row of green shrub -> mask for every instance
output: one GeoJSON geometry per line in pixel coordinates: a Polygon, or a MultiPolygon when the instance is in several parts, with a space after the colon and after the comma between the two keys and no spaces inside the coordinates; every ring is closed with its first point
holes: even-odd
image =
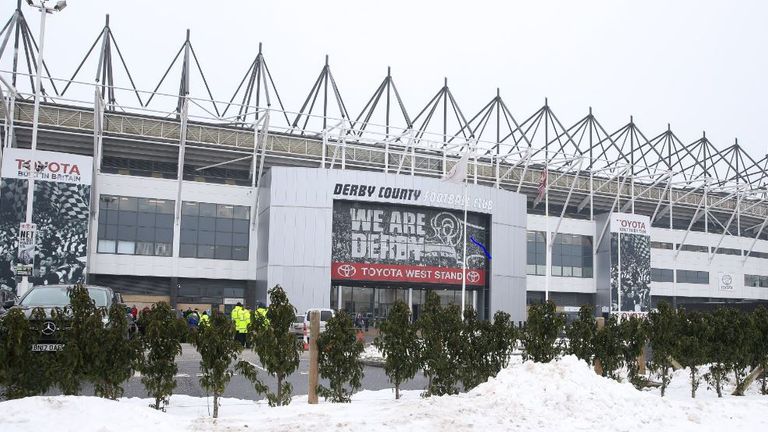
{"type": "Polygon", "coordinates": [[[760,306],[751,313],[744,313],[732,308],[722,307],[711,313],[677,310],[662,301],[657,309],[649,313],[645,319],[633,317],[618,321],[614,314],[605,320],[603,328],[599,329],[591,306],[582,307],[576,320],[568,326],[565,325],[565,316],[557,312],[553,302],[530,306],[526,328],[521,337],[526,357],[541,362],[548,362],[563,354],[572,354],[593,366],[599,358],[603,376],[619,379],[619,371],[626,370],[627,379],[639,388],[651,383],[638,373],[638,358],[647,346],[651,352],[649,366],[659,378],[662,397],[671,379],[671,371],[678,367],[689,368],[691,396],[695,397],[696,391],[703,378],[721,397],[724,384],[733,376],[735,387],[734,395],[743,395],[745,390],[745,378],[750,371],[755,371],[755,375],[761,375],[761,392],[768,395],[765,372],[768,365],[768,310],[760,306]],[[701,375],[700,370],[707,365],[707,372],[701,375]]]}

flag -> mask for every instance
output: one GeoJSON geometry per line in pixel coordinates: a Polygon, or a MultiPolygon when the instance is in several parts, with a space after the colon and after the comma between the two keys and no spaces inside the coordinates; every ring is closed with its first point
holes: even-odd
{"type": "Polygon", "coordinates": [[[467,176],[469,157],[469,151],[466,151],[460,159],[448,173],[444,176],[442,178],[443,181],[460,184],[460,183],[464,182],[467,176]]]}
{"type": "Polygon", "coordinates": [[[490,253],[485,246],[474,238],[474,236],[470,236],[470,238],[471,242],[478,246],[490,261],[491,257],[490,253]]]}
{"type": "Polygon", "coordinates": [[[538,193],[536,199],[534,203],[534,207],[538,205],[539,202],[543,199],[546,192],[548,188],[548,170],[546,167],[542,172],[539,183],[538,188],[538,193]]]}

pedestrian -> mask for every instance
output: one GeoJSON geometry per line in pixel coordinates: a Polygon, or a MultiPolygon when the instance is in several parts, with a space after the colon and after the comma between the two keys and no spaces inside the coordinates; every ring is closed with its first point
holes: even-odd
{"type": "Polygon", "coordinates": [[[202,315],[200,318],[199,326],[201,327],[205,327],[209,325],[210,319],[208,314],[207,311],[203,311],[202,315]]]}
{"type": "Polygon", "coordinates": [[[190,329],[191,330],[196,330],[198,326],[199,322],[198,315],[193,312],[187,315],[187,322],[190,329]]]}
{"type": "Polygon", "coordinates": [[[130,310],[130,313],[133,319],[136,320],[138,316],[138,310],[135,304],[134,304],[130,310]]]}
{"type": "Polygon", "coordinates": [[[267,316],[268,309],[267,308],[265,304],[259,301],[256,311],[255,311],[257,316],[262,320],[262,323],[264,327],[268,327],[269,325],[269,320],[267,316]]]}
{"type": "Polygon", "coordinates": [[[231,318],[235,326],[236,331],[235,338],[243,347],[245,347],[246,341],[247,326],[246,315],[245,309],[243,307],[241,302],[238,302],[231,312],[231,318]]]}

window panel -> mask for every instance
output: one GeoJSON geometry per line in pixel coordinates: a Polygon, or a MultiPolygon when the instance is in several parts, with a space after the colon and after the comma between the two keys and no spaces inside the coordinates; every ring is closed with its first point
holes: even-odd
{"type": "Polygon", "coordinates": [[[197,250],[197,257],[200,258],[213,258],[214,254],[213,255],[214,247],[215,246],[202,245],[198,245],[197,250]]]}
{"type": "Polygon", "coordinates": [[[250,224],[249,220],[239,220],[235,219],[234,221],[233,219],[233,226],[232,231],[236,233],[249,233],[250,229],[250,224]]]}
{"type": "Polygon", "coordinates": [[[186,244],[182,243],[180,246],[180,251],[179,256],[182,257],[196,257],[196,253],[197,247],[195,244],[186,244]]]}
{"type": "Polygon", "coordinates": [[[197,216],[199,212],[199,206],[197,202],[190,202],[184,201],[182,207],[182,215],[197,216]]]}
{"type": "Polygon", "coordinates": [[[249,220],[250,218],[250,208],[246,206],[234,206],[234,213],[233,217],[236,219],[243,220],[249,220]]]}
{"type": "Polygon", "coordinates": [[[98,245],[97,252],[100,253],[115,253],[116,243],[114,240],[100,240],[98,241],[98,245]]]}
{"type": "Polygon", "coordinates": [[[119,210],[124,211],[137,211],[138,202],[137,198],[125,197],[119,197],[119,210]]]}
{"type": "Polygon", "coordinates": [[[232,219],[227,219],[217,218],[216,221],[216,226],[215,230],[218,232],[227,232],[231,233],[233,229],[233,223],[232,219]]]}
{"type": "Polygon", "coordinates": [[[154,255],[154,242],[144,242],[140,241],[136,243],[136,255],[154,255]]]}
{"type": "MultiPolygon", "coordinates": [[[[155,228],[139,227],[137,231],[136,239],[139,241],[148,242],[154,242],[155,238],[155,228]]],[[[148,254],[143,254],[146,255],[148,254]]]]}
{"type": "Polygon", "coordinates": [[[172,256],[172,243],[165,243],[157,242],[159,243],[155,243],[155,255],[158,256],[168,256],[168,257],[172,256]]]}
{"type": "Polygon", "coordinates": [[[100,212],[98,232],[99,246],[97,250],[100,253],[110,253],[164,256],[172,256],[173,226],[173,211],[174,201],[143,198],[103,196],[99,197],[103,205],[100,212]],[[158,212],[164,212],[170,210],[170,214],[159,215],[158,212]],[[158,225],[165,229],[157,230],[158,225]]]}
{"type": "Polygon", "coordinates": [[[137,220],[137,225],[143,227],[155,227],[155,213],[139,212],[137,220]]]}
{"type": "Polygon", "coordinates": [[[118,225],[117,240],[131,240],[131,241],[136,239],[136,226],[126,226],[118,225]]]}
{"type": "Polygon", "coordinates": [[[216,223],[216,218],[210,217],[205,217],[201,216],[198,220],[198,229],[200,230],[211,231],[215,231],[216,223]]]}
{"type": "Polygon", "coordinates": [[[247,261],[249,257],[248,256],[248,252],[249,252],[247,247],[233,247],[232,250],[232,259],[235,260],[240,260],[247,261]]]}
{"type": "Polygon", "coordinates": [[[214,258],[217,259],[223,259],[228,260],[232,258],[232,250],[231,246],[215,246],[215,251],[214,258]]]}
{"type": "Polygon", "coordinates": [[[173,215],[175,211],[175,201],[171,200],[155,200],[156,210],[156,214],[168,214],[173,215]]]}
{"type": "Polygon", "coordinates": [[[216,217],[217,212],[216,209],[216,204],[204,203],[199,203],[199,215],[202,217],[216,217]]]}
{"type": "Polygon", "coordinates": [[[183,256],[194,256],[202,258],[248,260],[250,227],[248,218],[250,214],[249,207],[224,204],[200,203],[184,202],[182,206],[186,209],[182,214],[182,239],[183,256]]]}
{"type": "Polygon", "coordinates": [[[211,245],[215,244],[215,232],[211,231],[198,231],[198,241],[197,239],[198,244],[205,245],[211,245]]]}
{"type": "Polygon", "coordinates": [[[118,223],[122,226],[133,226],[137,225],[137,212],[131,211],[124,211],[120,210],[119,213],[118,223]]]}
{"type": "Polygon", "coordinates": [[[197,242],[197,232],[196,230],[192,230],[182,229],[180,232],[180,242],[183,243],[192,244],[197,242]]]}
{"type": "Polygon", "coordinates": [[[172,228],[174,222],[174,218],[173,214],[156,214],[155,223],[155,227],[166,228],[172,228]]]}
{"type": "Polygon", "coordinates": [[[155,200],[146,198],[139,198],[138,201],[138,211],[141,212],[148,212],[154,214],[155,212],[155,200]]]}
{"type": "Polygon", "coordinates": [[[217,217],[219,218],[232,219],[234,214],[234,206],[230,205],[218,204],[217,207],[217,217]]]}
{"type": "Polygon", "coordinates": [[[117,253],[120,254],[135,254],[135,242],[131,241],[118,241],[117,246],[117,253]]]}

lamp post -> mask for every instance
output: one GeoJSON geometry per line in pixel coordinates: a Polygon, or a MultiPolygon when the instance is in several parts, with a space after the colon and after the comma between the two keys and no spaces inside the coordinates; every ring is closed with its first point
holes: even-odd
{"type": "MultiPolygon", "coordinates": [[[[33,118],[33,125],[31,142],[32,158],[32,163],[34,166],[35,161],[35,153],[37,146],[39,114],[39,108],[41,96],[41,85],[42,75],[46,15],[63,10],[67,5],[66,0],[60,0],[53,7],[45,5],[48,0],[41,0],[38,5],[32,0],[26,0],[29,5],[39,10],[41,15],[40,26],[40,43],[38,53],[35,83],[35,94],[33,118]]],[[[32,223],[34,188],[34,178],[32,174],[33,167],[31,165],[28,183],[25,223],[32,223]]],[[[21,285],[18,294],[21,295],[28,289],[28,276],[23,276],[21,285]]]]}

